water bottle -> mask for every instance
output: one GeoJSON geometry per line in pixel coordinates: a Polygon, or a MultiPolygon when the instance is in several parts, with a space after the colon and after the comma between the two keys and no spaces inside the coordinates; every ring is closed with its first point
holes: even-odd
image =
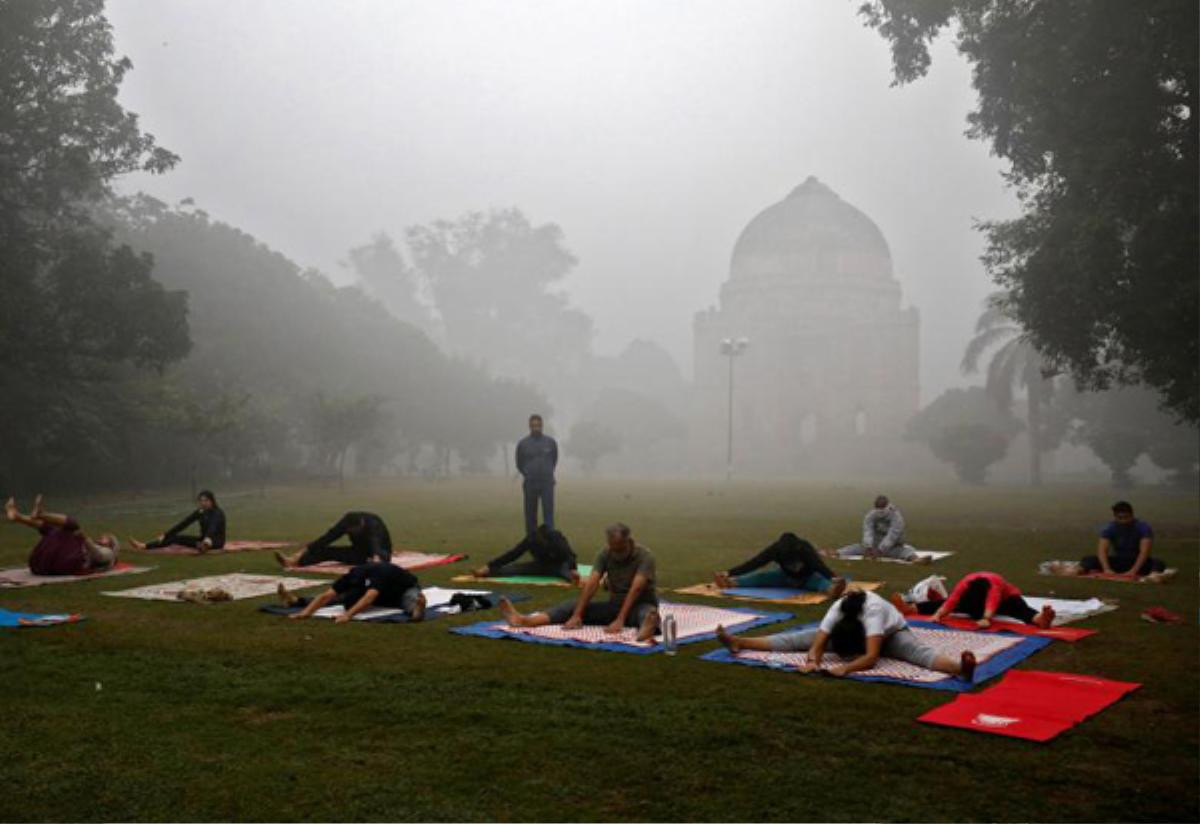
{"type": "Polygon", "coordinates": [[[676,620],[673,615],[667,615],[663,621],[662,631],[664,650],[667,655],[675,655],[677,650],[677,629],[676,620]]]}

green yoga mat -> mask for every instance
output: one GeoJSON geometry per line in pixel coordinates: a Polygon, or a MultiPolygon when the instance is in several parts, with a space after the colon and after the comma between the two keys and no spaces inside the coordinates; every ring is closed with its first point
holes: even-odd
{"type": "MultiPolygon", "coordinates": [[[[511,577],[491,577],[478,580],[482,581],[515,584],[568,584],[563,579],[553,576],[513,576],[511,577]]],[[[591,565],[579,564],[577,570],[581,578],[587,578],[593,569],[591,565]]]]}

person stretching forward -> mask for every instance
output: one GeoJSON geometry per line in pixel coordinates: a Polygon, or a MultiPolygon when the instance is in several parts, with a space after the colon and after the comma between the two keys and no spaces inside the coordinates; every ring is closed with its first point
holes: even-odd
{"type": "Polygon", "coordinates": [[[615,523],[606,528],[607,547],[600,552],[578,598],[561,603],[547,610],[523,616],[505,597],[500,600],[500,608],[508,624],[515,627],[534,627],[561,624],[565,630],[574,630],[586,625],[603,625],[607,634],[618,634],[626,627],[638,627],[637,641],[649,641],[658,631],[660,619],[655,585],[656,569],[654,557],[648,549],[635,541],[628,526],[622,523],[615,523]],[[592,599],[607,572],[610,597],[607,602],[592,603],[592,599]]]}

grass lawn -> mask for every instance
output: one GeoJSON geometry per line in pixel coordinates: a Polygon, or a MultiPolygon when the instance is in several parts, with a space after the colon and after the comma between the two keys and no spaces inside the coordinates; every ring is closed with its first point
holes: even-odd
{"type": "MultiPolygon", "coordinates": [[[[256,612],[260,600],[203,606],[108,598],[99,592],[228,571],[272,572],[271,553],[153,558],[145,575],[0,592],[0,606],[13,610],[84,612],[85,623],[54,628],[0,631],[4,705],[1,820],[525,820],[1198,820],[1198,506],[1195,496],[1137,489],[1130,497],[1157,532],[1156,554],[1181,571],[1172,584],[1153,586],[1041,577],[1036,562],[1090,552],[1114,494],[1103,487],[981,488],[914,486],[887,489],[906,516],[914,544],[957,551],[932,569],[951,578],[978,568],[1002,572],[1030,595],[1117,597],[1121,608],[1084,624],[1102,632],[1076,644],[1055,643],[1018,666],[1142,682],[1142,690],[1045,745],[917,724],[917,715],[953,697],[938,691],[825,679],[697,661],[714,643],[684,646],[677,657],[624,655],[457,637],[446,630],[475,616],[412,626],[293,622],[256,612]],[[1137,616],[1153,604],[1184,614],[1182,625],[1150,625],[1137,616]]],[[[796,483],[633,483],[564,481],[558,487],[559,525],[590,564],[607,522],[622,518],[656,554],[662,588],[699,582],[791,529],[822,546],[854,541],[874,488],[796,483]]],[[[233,538],[302,540],[314,537],[347,508],[370,509],[383,515],[401,547],[470,553],[471,562],[419,572],[422,583],[439,583],[509,546],[521,531],[519,486],[497,481],[353,484],[344,492],[304,488],[221,495],[233,538]]],[[[187,511],[186,494],[69,502],[49,498],[50,509],[70,508],[90,530],[152,537],[187,511]]],[[[885,595],[929,574],[927,567],[834,563],[858,577],[886,579],[885,595]]],[[[24,564],[33,535],[23,527],[0,526],[0,565],[24,564]]],[[[525,588],[541,606],[565,597],[566,590],[525,588]]],[[[791,609],[805,622],[821,617],[823,606],[791,609]]]]}

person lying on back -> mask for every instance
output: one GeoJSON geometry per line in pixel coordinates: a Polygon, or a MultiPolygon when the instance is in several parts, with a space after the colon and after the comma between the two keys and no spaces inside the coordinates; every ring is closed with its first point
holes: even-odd
{"type": "Polygon", "coordinates": [[[29,556],[28,565],[31,572],[36,575],[57,576],[80,575],[103,571],[115,566],[120,545],[114,534],[103,534],[94,540],[86,534],[75,519],[67,515],[44,512],[43,497],[38,494],[29,515],[21,514],[13,497],[5,503],[5,515],[9,522],[22,524],[38,531],[41,537],[29,556]]]}

